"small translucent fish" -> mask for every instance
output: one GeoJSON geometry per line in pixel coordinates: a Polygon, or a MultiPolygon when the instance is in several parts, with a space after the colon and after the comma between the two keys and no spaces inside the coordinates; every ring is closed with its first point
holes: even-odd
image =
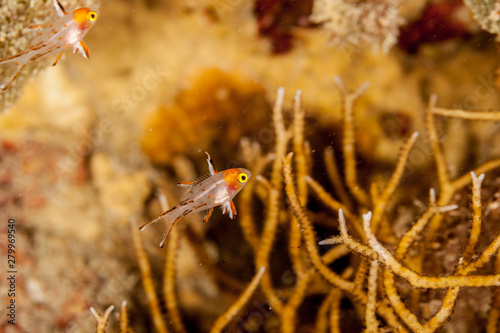
{"type": "Polygon", "coordinates": [[[17,77],[25,66],[32,62],[45,57],[58,54],[53,66],[59,61],[64,51],[73,46],[73,53],[78,52],[88,59],[89,57],[89,49],[82,39],[92,27],[97,19],[98,15],[97,10],[84,7],[75,10],[68,15],[58,0],[53,0],[53,4],[59,17],[54,21],[40,25],[29,26],[32,29],[42,29],[32,41],[26,50],[18,54],[0,61],[0,89],[5,90],[17,77]]]}
{"type": "Polygon", "coordinates": [[[207,222],[213,212],[213,208],[220,205],[224,215],[227,212],[232,220],[237,213],[235,206],[232,200],[241,189],[246,185],[252,174],[249,170],[242,168],[235,168],[217,172],[209,155],[206,151],[208,163],[210,175],[194,181],[184,181],[177,184],[188,188],[187,193],[183,196],[178,204],[171,209],[140,227],[141,231],[151,225],[159,234],[161,238],[159,246],[163,247],[170,233],[173,226],[183,217],[196,212],[207,211],[203,221],[207,222]]]}

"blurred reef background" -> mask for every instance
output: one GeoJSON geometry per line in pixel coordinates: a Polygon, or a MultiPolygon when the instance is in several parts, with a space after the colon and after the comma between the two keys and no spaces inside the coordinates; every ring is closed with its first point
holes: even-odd
{"type": "MultiPolygon", "coordinates": [[[[168,0],[61,1],[68,12],[82,6],[97,6],[101,16],[84,40],[90,49],[90,61],[68,51],[54,68],[50,60],[31,63],[0,97],[0,332],[90,332],[96,330],[96,319],[112,306],[97,331],[107,322],[106,332],[335,332],[427,332],[497,332],[500,309],[499,282],[484,282],[500,273],[500,263],[491,247],[500,233],[500,175],[497,165],[500,158],[499,97],[499,39],[500,6],[496,1],[382,0],[168,0]],[[252,180],[234,200],[239,214],[232,221],[217,208],[208,224],[191,216],[178,223],[165,248],[158,248],[155,237],[137,228],[164,211],[158,199],[164,192],[169,206],[177,204],[176,182],[195,179],[208,172],[204,150],[209,152],[219,170],[241,166],[253,171],[252,180]],[[396,261],[422,277],[463,277],[449,288],[443,287],[448,280],[436,280],[436,289],[427,289],[384,260],[362,226],[362,214],[373,211],[374,232],[380,242],[396,256],[396,261]],[[16,219],[17,309],[16,326],[6,321],[7,219],[16,219]],[[372,256],[351,249],[341,235],[335,246],[317,245],[322,240],[339,235],[338,207],[347,211],[348,230],[359,243],[371,245],[372,256]],[[397,249],[402,238],[427,210],[439,217],[412,238],[412,247],[406,252],[397,249]],[[448,116],[436,106],[453,110],[486,112],[481,122],[472,116],[448,116]],[[484,182],[471,187],[469,172],[486,173],[484,182]],[[395,174],[399,185],[386,199],[384,189],[395,174]],[[294,164],[288,179],[284,156],[293,151],[294,164]],[[450,312],[426,326],[439,311],[450,312]],[[437,192],[437,202],[428,199],[431,187],[437,192]],[[398,162],[405,168],[401,176],[394,171],[398,162]],[[474,273],[471,265],[487,257],[474,273]],[[450,212],[437,206],[458,206],[450,212]],[[481,279],[465,279],[475,273],[481,279]],[[232,305],[237,313],[225,313],[232,305]]],[[[0,55],[2,59],[24,51],[33,35],[28,26],[56,18],[52,2],[3,0],[0,9],[0,55]]]]}

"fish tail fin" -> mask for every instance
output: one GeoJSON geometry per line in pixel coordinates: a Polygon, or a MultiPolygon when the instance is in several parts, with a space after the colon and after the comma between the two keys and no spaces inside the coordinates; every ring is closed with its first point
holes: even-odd
{"type": "Polygon", "coordinates": [[[9,85],[15,80],[20,73],[22,69],[27,65],[25,64],[21,64],[15,59],[11,59],[0,60],[0,88],[2,91],[6,90],[9,85]]]}
{"type": "Polygon", "coordinates": [[[178,217],[172,216],[171,211],[168,211],[141,226],[139,230],[142,231],[147,228],[150,227],[158,237],[160,239],[159,246],[163,247],[167,240],[172,228],[179,219],[178,217]]]}

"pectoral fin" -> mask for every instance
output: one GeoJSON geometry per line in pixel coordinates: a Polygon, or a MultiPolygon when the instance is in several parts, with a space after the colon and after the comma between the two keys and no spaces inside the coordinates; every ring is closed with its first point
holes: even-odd
{"type": "Polygon", "coordinates": [[[84,41],[80,41],[79,43],[74,46],[73,54],[74,53],[78,52],[77,51],[84,57],[88,59],[90,59],[90,54],[89,49],[85,43],[84,41]]]}
{"type": "Polygon", "coordinates": [[[234,201],[230,201],[230,210],[231,208],[230,218],[233,219],[233,217],[237,215],[236,207],[235,206],[233,202],[234,201]]]}
{"type": "Polygon", "coordinates": [[[228,213],[230,218],[233,219],[237,214],[235,206],[233,202],[231,201],[229,202],[227,202],[222,205],[221,206],[223,213],[224,214],[228,213]]]}

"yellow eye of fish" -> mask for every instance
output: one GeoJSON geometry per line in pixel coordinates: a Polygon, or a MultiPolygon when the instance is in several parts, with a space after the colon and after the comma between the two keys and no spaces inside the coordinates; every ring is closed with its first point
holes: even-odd
{"type": "Polygon", "coordinates": [[[97,19],[97,15],[96,12],[92,11],[90,11],[87,15],[88,20],[93,21],[95,21],[97,19]]]}
{"type": "Polygon", "coordinates": [[[248,179],[248,177],[246,173],[240,173],[238,176],[238,181],[241,183],[245,183],[248,179]]]}

